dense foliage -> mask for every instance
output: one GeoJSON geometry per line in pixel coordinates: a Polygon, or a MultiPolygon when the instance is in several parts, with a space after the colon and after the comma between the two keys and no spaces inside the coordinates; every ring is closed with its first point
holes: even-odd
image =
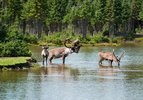
{"type": "Polygon", "coordinates": [[[24,36],[15,29],[15,27],[12,27],[8,30],[5,29],[5,26],[1,25],[2,26],[0,38],[1,38],[0,41],[0,48],[1,54],[0,52],[0,57],[5,57],[6,55],[6,57],[10,56],[14,57],[21,56],[31,56],[31,53],[28,47],[27,42],[28,40],[27,39],[29,37],[27,36],[24,35],[24,36]],[[26,37],[27,37],[27,38],[24,38],[26,37]]]}
{"type": "Polygon", "coordinates": [[[60,32],[69,30],[69,28],[71,29],[71,33],[80,34],[85,38],[88,32],[92,35],[93,35],[99,32],[109,31],[109,36],[112,37],[117,34],[122,32],[125,36],[127,34],[131,34],[135,33],[135,28],[142,29],[143,27],[143,4],[142,0],[3,0],[1,1],[0,2],[0,23],[6,24],[9,27],[14,24],[18,24],[18,30],[22,30],[23,34],[27,33],[25,32],[38,34],[39,39],[41,36],[42,32],[46,34],[51,34],[56,32],[60,32]]]}
{"type": "Polygon", "coordinates": [[[84,42],[96,43],[101,42],[111,42],[109,41],[117,42],[117,40],[113,38],[116,36],[123,36],[127,39],[132,40],[135,33],[140,32],[143,28],[143,4],[142,0],[0,0],[0,26],[0,38],[0,42],[8,39],[4,39],[6,31],[11,29],[12,26],[16,26],[16,29],[11,33],[9,30],[9,36],[10,40],[14,38],[18,39],[20,38],[26,42],[35,43],[40,39],[46,41],[46,42],[61,43],[61,40],[67,37],[74,37],[72,36],[78,37],[84,42]],[[19,33],[18,35],[12,34],[15,31],[19,33]]]}
{"type": "Polygon", "coordinates": [[[4,56],[2,57],[7,56],[7,57],[10,56],[14,57],[21,56],[31,56],[31,52],[29,50],[27,45],[25,45],[27,44],[22,41],[11,41],[9,42],[4,43],[6,44],[2,43],[4,44],[0,44],[0,48],[1,52],[0,56],[4,56]]]}

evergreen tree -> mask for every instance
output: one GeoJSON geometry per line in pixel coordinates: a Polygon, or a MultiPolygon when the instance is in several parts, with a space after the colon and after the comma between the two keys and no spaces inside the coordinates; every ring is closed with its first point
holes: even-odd
{"type": "Polygon", "coordinates": [[[101,0],[95,0],[92,2],[91,13],[91,21],[90,19],[91,23],[92,27],[93,25],[93,30],[96,32],[101,31],[103,27],[102,28],[104,21],[104,17],[103,13],[104,9],[102,8],[102,4],[101,0]]]}
{"type": "Polygon", "coordinates": [[[47,20],[47,25],[48,23],[50,32],[54,33],[53,32],[61,31],[62,21],[65,15],[66,11],[66,9],[65,9],[67,5],[68,1],[64,0],[50,0],[49,3],[49,12],[47,20]]]}
{"type": "Polygon", "coordinates": [[[131,17],[130,18],[130,22],[128,23],[129,27],[129,33],[135,33],[135,28],[137,28],[137,26],[138,22],[137,24],[138,20],[137,21],[138,17],[141,7],[141,2],[143,1],[139,0],[131,0],[131,5],[130,3],[131,7],[130,5],[131,14],[130,12],[131,17]]]}
{"type": "Polygon", "coordinates": [[[143,3],[142,1],[141,8],[141,9],[139,13],[138,19],[140,23],[139,25],[141,26],[139,28],[143,29],[143,3]]]}
{"type": "Polygon", "coordinates": [[[9,28],[13,25],[16,25],[18,30],[23,30],[23,33],[33,33],[38,34],[39,39],[40,38],[42,32],[47,34],[50,33],[59,32],[63,30],[68,30],[68,26],[72,26],[72,31],[77,34],[77,33],[81,34],[86,39],[86,35],[89,31],[92,35],[95,33],[107,31],[109,31],[109,32],[110,37],[114,37],[113,36],[120,32],[126,34],[135,33],[135,29],[140,27],[141,25],[142,27],[143,19],[143,5],[142,0],[1,0],[0,3],[0,23],[9,28]]]}
{"type": "Polygon", "coordinates": [[[42,31],[43,23],[45,20],[47,16],[47,12],[46,12],[48,8],[46,4],[47,4],[46,0],[28,0],[24,5],[23,13],[22,14],[22,18],[24,22],[23,26],[24,25],[23,31],[24,30],[25,32],[26,28],[26,21],[29,25],[29,32],[32,33],[38,34],[39,39],[41,36],[42,31]]]}
{"type": "Polygon", "coordinates": [[[122,23],[121,27],[123,27],[121,29],[123,33],[127,33],[128,28],[128,24],[130,16],[130,9],[129,0],[123,0],[122,3],[122,10],[121,14],[122,18],[121,19],[122,23]]]}

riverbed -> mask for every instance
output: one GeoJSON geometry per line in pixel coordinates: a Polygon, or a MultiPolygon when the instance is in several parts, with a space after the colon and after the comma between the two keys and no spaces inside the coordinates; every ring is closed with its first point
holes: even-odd
{"type": "MultiPolygon", "coordinates": [[[[142,100],[143,94],[143,46],[141,46],[130,44],[132,45],[126,45],[114,47],[109,46],[91,47],[82,47],[78,54],[72,54],[67,57],[64,66],[62,63],[62,59],[53,59],[53,65],[44,66],[42,65],[41,51],[42,48],[37,46],[31,48],[33,54],[32,56],[37,59],[38,63],[41,67],[22,70],[0,71],[0,100],[142,100]],[[108,66],[107,61],[103,62],[103,66],[98,66],[98,52],[102,50],[105,51],[112,51],[112,49],[115,49],[115,54],[118,55],[124,50],[125,54],[121,61],[120,65],[120,69],[118,68],[116,63],[113,63],[113,68],[108,66]]],[[[50,47],[49,49],[56,48],[54,47],[50,47]]]]}

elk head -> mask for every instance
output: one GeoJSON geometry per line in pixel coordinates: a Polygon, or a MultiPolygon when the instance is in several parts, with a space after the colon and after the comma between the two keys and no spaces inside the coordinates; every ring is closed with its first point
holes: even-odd
{"type": "Polygon", "coordinates": [[[42,49],[48,49],[49,47],[45,45],[42,45],[42,49]]]}
{"type": "Polygon", "coordinates": [[[119,57],[115,55],[114,50],[113,48],[113,55],[114,55],[113,59],[116,63],[117,61],[118,66],[120,66],[120,62],[121,58],[123,58],[125,51],[122,51],[122,52],[119,57]]]}
{"type": "Polygon", "coordinates": [[[64,46],[71,49],[73,52],[78,53],[80,49],[81,45],[82,46],[79,41],[78,39],[74,41],[72,46],[67,46],[66,43],[68,40],[65,40],[64,42],[64,46]]]}

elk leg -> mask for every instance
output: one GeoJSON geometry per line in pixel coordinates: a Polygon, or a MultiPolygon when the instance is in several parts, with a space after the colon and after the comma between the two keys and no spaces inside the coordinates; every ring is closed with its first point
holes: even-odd
{"type": "Polygon", "coordinates": [[[103,59],[101,58],[100,57],[99,64],[99,65],[103,65],[102,64],[103,59]]]}
{"type": "Polygon", "coordinates": [[[52,64],[52,61],[53,57],[49,58],[49,64],[52,64]]]}
{"type": "Polygon", "coordinates": [[[110,60],[109,59],[110,66],[112,66],[112,62],[114,61],[110,60]]]}
{"type": "Polygon", "coordinates": [[[63,64],[65,64],[65,57],[66,59],[67,55],[65,55],[61,58],[63,58],[63,64]]]}
{"type": "Polygon", "coordinates": [[[44,57],[45,59],[44,54],[42,59],[43,61],[43,66],[44,64],[44,57]]]}
{"type": "Polygon", "coordinates": [[[46,54],[46,66],[47,64],[47,60],[48,56],[46,54]]]}

